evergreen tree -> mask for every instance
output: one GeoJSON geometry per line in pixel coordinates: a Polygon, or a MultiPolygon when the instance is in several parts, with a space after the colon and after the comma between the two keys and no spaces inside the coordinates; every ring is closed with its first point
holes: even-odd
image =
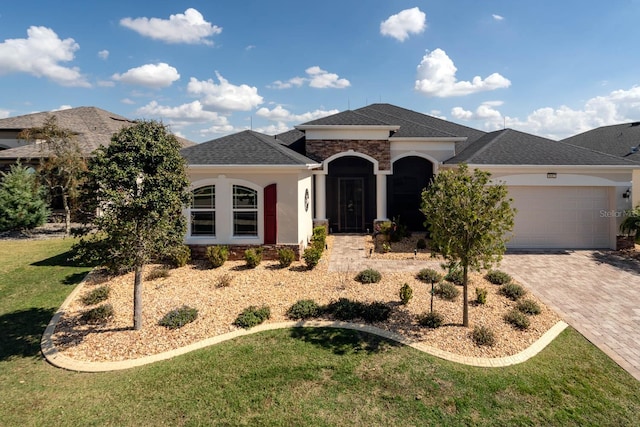
{"type": "Polygon", "coordinates": [[[38,183],[38,180],[34,170],[18,164],[11,166],[9,173],[1,172],[0,191],[0,231],[32,229],[45,223],[49,215],[49,211],[43,189],[38,183]]]}

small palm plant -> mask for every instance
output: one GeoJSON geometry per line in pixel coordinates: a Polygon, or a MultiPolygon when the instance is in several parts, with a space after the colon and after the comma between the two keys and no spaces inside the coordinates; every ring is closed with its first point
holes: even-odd
{"type": "Polygon", "coordinates": [[[637,240],[640,236],[640,205],[633,209],[625,212],[624,218],[620,225],[620,229],[621,233],[628,235],[635,235],[637,240]]]}

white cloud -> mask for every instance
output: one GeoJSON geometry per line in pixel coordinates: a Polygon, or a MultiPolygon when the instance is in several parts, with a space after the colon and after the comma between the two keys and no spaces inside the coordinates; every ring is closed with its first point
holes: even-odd
{"type": "Polygon", "coordinates": [[[485,103],[472,112],[459,107],[452,108],[452,116],[460,120],[477,120],[484,121],[483,126],[484,130],[494,130],[501,129],[505,126],[538,135],[554,139],[562,139],[598,127],[640,120],[640,87],[634,87],[628,90],[616,90],[607,95],[594,97],[586,101],[582,108],[574,109],[564,105],[556,108],[550,107],[544,107],[535,110],[524,119],[502,115],[496,108],[502,104],[485,103]]]}
{"type": "Polygon", "coordinates": [[[414,89],[428,96],[443,97],[461,96],[486,91],[509,87],[511,83],[508,79],[497,73],[492,74],[483,79],[478,76],[474,77],[471,81],[458,81],[456,77],[457,68],[443,49],[438,49],[426,54],[417,68],[417,78],[414,89]]]}
{"type": "Polygon", "coordinates": [[[8,110],[0,109],[0,119],[8,118],[10,115],[10,110],[8,110]]]}
{"type": "Polygon", "coordinates": [[[291,127],[286,125],[286,123],[282,122],[278,122],[274,125],[271,125],[263,127],[259,127],[254,129],[255,131],[269,135],[275,135],[286,132],[287,131],[291,129],[291,127]]]}
{"type": "Polygon", "coordinates": [[[306,84],[313,88],[318,88],[322,89],[327,88],[337,88],[339,89],[348,87],[352,84],[347,79],[341,78],[336,74],[322,69],[318,66],[312,66],[305,70],[307,77],[294,77],[286,81],[277,80],[267,87],[273,89],[286,89],[294,87],[300,87],[306,84]]]}
{"type": "Polygon", "coordinates": [[[338,110],[331,110],[327,111],[323,110],[317,110],[300,114],[294,114],[279,105],[270,110],[264,107],[257,110],[256,115],[273,121],[284,122],[292,122],[301,123],[336,114],[340,111],[338,110]]]}
{"type": "Polygon", "coordinates": [[[104,60],[108,59],[110,52],[107,50],[102,50],[98,52],[99,59],[100,58],[104,60]]]}
{"type": "Polygon", "coordinates": [[[123,98],[120,102],[124,104],[131,105],[133,105],[137,103],[129,98],[123,98]]]}
{"type": "Polygon", "coordinates": [[[130,69],[123,74],[115,74],[111,77],[115,80],[128,84],[139,85],[152,88],[161,88],[170,86],[174,81],[178,80],[180,76],[177,69],[165,63],[160,63],[156,64],[148,64],[135,68],[130,69]]]}
{"type": "Polygon", "coordinates": [[[182,126],[195,123],[213,123],[217,126],[226,127],[232,127],[229,123],[227,117],[214,112],[204,110],[202,104],[197,100],[193,102],[175,107],[171,107],[159,105],[156,101],[152,101],[148,104],[136,110],[136,114],[141,116],[159,118],[166,120],[173,125],[182,126]]]}
{"type": "Polygon", "coordinates": [[[59,63],[73,60],[75,51],[79,50],[79,45],[71,38],[61,40],[53,30],[42,26],[31,26],[27,31],[28,39],[6,39],[0,46],[0,75],[14,73],[26,73],[38,77],[44,77],[60,85],[70,87],[90,87],[91,85],[81,73],[77,67],[63,67],[59,63]]]}
{"type": "Polygon", "coordinates": [[[213,42],[207,38],[222,32],[222,28],[205,21],[203,15],[197,10],[193,8],[189,8],[182,14],[170,15],[169,19],[151,18],[142,17],[140,18],[124,18],[119,21],[121,25],[135,31],[144,36],[170,43],[202,44],[209,45],[213,45],[213,42]]]}
{"type": "Polygon", "coordinates": [[[205,81],[200,81],[192,77],[187,86],[187,91],[191,94],[199,97],[205,109],[211,110],[230,111],[248,111],[263,103],[263,97],[259,95],[256,87],[252,87],[244,84],[238,86],[230,83],[220,75],[217,71],[216,75],[220,83],[216,84],[211,78],[205,81]]]}
{"type": "Polygon", "coordinates": [[[505,18],[503,16],[496,14],[492,14],[492,18],[497,21],[503,21],[505,18]]]}
{"type": "Polygon", "coordinates": [[[109,80],[99,80],[98,79],[97,84],[99,87],[114,87],[115,85],[115,83],[113,81],[109,80]]]}
{"type": "Polygon", "coordinates": [[[57,108],[52,110],[53,111],[58,111],[67,110],[73,108],[71,105],[61,105],[61,106],[57,108]]]}
{"type": "Polygon", "coordinates": [[[390,36],[402,42],[409,37],[410,34],[418,34],[423,32],[426,27],[426,14],[417,7],[404,10],[388,18],[380,24],[380,33],[385,36],[390,36]]]}

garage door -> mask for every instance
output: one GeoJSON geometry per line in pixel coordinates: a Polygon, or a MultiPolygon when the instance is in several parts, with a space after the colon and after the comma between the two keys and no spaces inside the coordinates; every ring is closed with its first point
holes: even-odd
{"type": "Polygon", "coordinates": [[[609,211],[609,187],[509,187],[510,196],[514,199],[514,206],[518,211],[515,218],[514,235],[507,246],[512,248],[610,248],[610,227],[611,219],[602,215],[602,211],[609,211]]]}

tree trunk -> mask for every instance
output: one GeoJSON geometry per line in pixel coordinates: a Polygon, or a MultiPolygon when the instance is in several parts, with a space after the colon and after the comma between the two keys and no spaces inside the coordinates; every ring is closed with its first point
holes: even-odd
{"type": "Polygon", "coordinates": [[[430,296],[431,294],[430,301],[430,312],[433,313],[433,308],[434,290],[434,282],[431,282],[431,291],[430,296]]]}
{"type": "Polygon", "coordinates": [[[468,304],[468,265],[465,263],[463,266],[463,327],[469,327],[468,304]]]}
{"type": "Polygon", "coordinates": [[[140,265],[135,267],[134,293],[134,314],[133,318],[134,322],[134,329],[138,330],[142,329],[142,278],[144,265],[140,265]]]}
{"type": "Polygon", "coordinates": [[[65,212],[65,236],[69,237],[71,230],[71,211],[69,205],[68,198],[69,197],[63,194],[62,197],[63,204],[65,212]]]}

